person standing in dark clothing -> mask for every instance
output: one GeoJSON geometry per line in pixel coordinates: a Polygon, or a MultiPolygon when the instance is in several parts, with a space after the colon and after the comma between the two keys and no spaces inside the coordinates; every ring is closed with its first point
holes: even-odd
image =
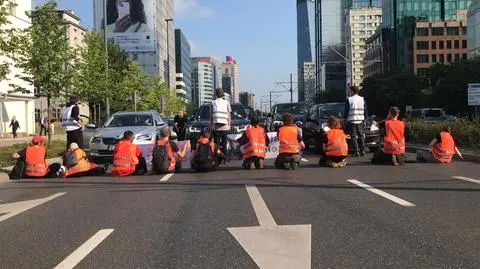
{"type": "Polygon", "coordinates": [[[12,128],[12,132],[13,138],[16,138],[17,136],[17,130],[20,128],[19,123],[16,119],[16,118],[14,115],[9,126],[10,127],[12,128]]]}
{"type": "Polygon", "coordinates": [[[175,116],[174,121],[174,129],[177,134],[178,141],[182,141],[185,140],[186,132],[186,128],[188,120],[183,111],[181,111],[175,116]]]}
{"type": "Polygon", "coordinates": [[[46,124],[47,126],[47,118],[46,116],[42,116],[42,118],[40,120],[40,132],[39,134],[41,137],[43,132],[46,137],[47,133],[47,129],[46,124]]]}
{"type": "Polygon", "coordinates": [[[83,149],[83,128],[84,130],[83,124],[80,118],[79,108],[77,104],[79,100],[76,96],[71,96],[70,101],[67,105],[65,109],[63,110],[61,119],[62,125],[65,129],[67,134],[67,146],[66,144],[67,151],[70,147],[71,143],[76,143],[79,147],[79,148],[83,149]]]}

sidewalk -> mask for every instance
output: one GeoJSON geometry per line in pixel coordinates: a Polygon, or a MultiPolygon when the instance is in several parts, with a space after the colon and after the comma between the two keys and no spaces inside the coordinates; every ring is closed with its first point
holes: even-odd
{"type": "MultiPolygon", "coordinates": [[[[11,146],[15,144],[22,143],[26,143],[30,142],[33,137],[31,136],[27,137],[19,137],[15,139],[11,138],[7,138],[5,139],[0,138],[0,148],[3,147],[11,146]]],[[[66,140],[66,134],[57,134],[59,135],[54,135],[52,136],[52,140],[66,140]]]]}
{"type": "MultiPolygon", "coordinates": [[[[464,150],[460,148],[459,150],[460,150],[465,160],[466,161],[476,163],[480,163],[480,153],[478,152],[471,151],[467,150],[464,150]]],[[[428,151],[431,150],[425,145],[407,144],[406,151],[409,153],[416,153],[418,149],[419,150],[423,150],[428,151]]],[[[459,157],[455,155],[454,159],[459,159],[459,157]]]]}

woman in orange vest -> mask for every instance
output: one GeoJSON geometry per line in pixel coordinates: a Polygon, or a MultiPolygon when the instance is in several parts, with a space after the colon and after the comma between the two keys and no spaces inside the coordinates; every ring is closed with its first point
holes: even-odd
{"type": "MultiPolygon", "coordinates": [[[[18,162],[24,163],[23,176],[25,178],[48,178],[55,177],[57,173],[60,168],[60,164],[56,163],[49,166],[46,159],[47,151],[44,145],[45,138],[41,136],[35,136],[27,147],[14,154],[13,157],[18,162]]],[[[19,164],[17,162],[16,167],[19,164]]]]}
{"type": "Polygon", "coordinates": [[[376,164],[392,164],[396,166],[400,165],[404,165],[406,161],[405,150],[405,140],[404,131],[405,127],[404,122],[398,119],[400,111],[398,107],[391,107],[388,114],[387,118],[383,124],[385,131],[384,144],[383,149],[375,153],[372,162],[376,164]]]}
{"type": "Polygon", "coordinates": [[[238,141],[241,145],[245,146],[243,156],[244,161],[242,167],[246,169],[264,169],[264,162],[269,141],[267,134],[264,128],[259,125],[260,122],[258,116],[253,116],[251,119],[251,127],[247,128],[247,129],[242,136],[238,141]]]}
{"type": "Polygon", "coordinates": [[[129,131],[125,131],[123,139],[116,144],[113,157],[112,176],[117,177],[125,177],[135,175],[142,175],[148,172],[147,171],[146,162],[142,155],[140,148],[136,145],[132,143],[134,136],[133,132],[129,131]]]}
{"type": "Polygon", "coordinates": [[[75,162],[73,163],[65,163],[66,158],[64,158],[64,162],[63,166],[59,169],[59,174],[66,178],[67,177],[95,176],[101,176],[105,175],[106,169],[102,167],[97,166],[95,163],[91,163],[88,159],[86,154],[83,150],[79,148],[78,144],[74,143],[71,143],[69,149],[65,154],[65,157],[71,154],[74,156],[75,162]]]}
{"type": "Polygon", "coordinates": [[[283,126],[279,130],[277,134],[277,138],[279,141],[279,154],[275,161],[275,168],[280,169],[295,170],[298,166],[301,160],[300,150],[305,148],[305,144],[302,140],[302,134],[301,129],[294,124],[294,117],[290,113],[286,113],[282,115],[283,126]]]}
{"type": "Polygon", "coordinates": [[[429,145],[431,151],[417,151],[417,162],[430,163],[444,163],[446,164],[451,162],[454,155],[457,154],[463,161],[463,156],[459,150],[456,146],[453,138],[450,133],[450,128],[446,125],[436,136],[429,145]]]}
{"type": "Polygon", "coordinates": [[[181,160],[184,158],[187,144],[181,149],[179,149],[178,145],[174,142],[170,140],[171,133],[168,127],[166,127],[161,130],[161,137],[159,141],[157,141],[157,146],[161,147],[166,146],[166,152],[168,160],[168,166],[167,171],[158,171],[153,164],[162,162],[158,159],[154,159],[158,157],[153,155],[152,164],[152,173],[157,174],[164,172],[170,173],[175,172],[175,170],[180,168],[181,160]]]}
{"type": "Polygon", "coordinates": [[[341,123],[339,119],[333,116],[328,119],[328,129],[322,138],[323,150],[324,155],[320,160],[320,165],[323,165],[334,168],[345,167],[347,162],[348,150],[347,137],[343,131],[341,123]]]}

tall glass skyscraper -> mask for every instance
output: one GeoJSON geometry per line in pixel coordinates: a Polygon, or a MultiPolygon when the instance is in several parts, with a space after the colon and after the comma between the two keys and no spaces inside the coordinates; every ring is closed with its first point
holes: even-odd
{"type": "Polygon", "coordinates": [[[299,84],[298,91],[298,101],[305,101],[305,94],[304,63],[310,63],[315,61],[315,0],[297,0],[297,60],[298,80],[299,84]]]}
{"type": "Polygon", "coordinates": [[[381,7],[382,5],[382,0],[346,0],[347,2],[347,8],[357,9],[367,7],[381,7]]]}

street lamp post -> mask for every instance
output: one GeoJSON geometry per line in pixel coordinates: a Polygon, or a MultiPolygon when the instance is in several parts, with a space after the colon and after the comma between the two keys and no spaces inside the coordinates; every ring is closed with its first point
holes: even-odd
{"type": "Polygon", "coordinates": [[[165,20],[167,28],[167,36],[166,34],[167,42],[167,77],[166,81],[169,88],[170,88],[170,52],[169,31],[169,23],[173,21],[173,19],[172,18],[169,18],[165,19],[165,20]]]}

